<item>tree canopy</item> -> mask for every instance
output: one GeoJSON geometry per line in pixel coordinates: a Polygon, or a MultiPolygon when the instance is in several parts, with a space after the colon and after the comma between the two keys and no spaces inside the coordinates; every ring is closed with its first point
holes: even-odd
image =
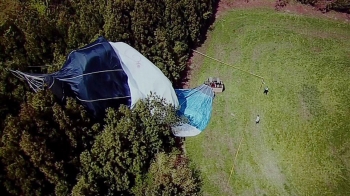
{"type": "Polygon", "coordinates": [[[126,106],[122,106],[118,112],[112,109],[109,109],[106,116],[106,125],[101,133],[97,137],[91,150],[84,151],[81,155],[82,167],[78,182],[73,191],[73,195],[131,195],[131,189],[135,186],[137,181],[141,180],[148,170],[151,161],[157,153],[164,152],[172,152],[175,148],[175,144],[174,139],[171,134],[171,126],[176,124],[181,121],[175,112],[175,108],[169,105],[166,105],[164,101],[154,97],[141,102],[132,110],[128,109],[126,106]]]}
{"type": "Polygon", "coordinates": [[[44,91],[40,93],[28,95],[28,100],[22,104],[18,116],[9,116],[5,121],[5,126],[2,134],[0,150],[1,163],[4,170],[5,177],[3,183],[10,194],[17,195],[66,195],[76,181],[76,175],[78,174],[80,165],[79,154],[92,145],[93,139],[98,132],[99,128],[99,124],[94,123],[88,116],[85,110],[72,99],[68,99],[66,105],[52,104],[54,96],[48,92],[44,91]]]}
{"type": "Polygon", "coordinates": [[[39,73],[51,73],[60,69],[70,52],[91,42],[101,35],[112,41],[122,41],[134,47],[160,68],[165,75],[174,83],[181,81],[180,76],[185,69],[191,48],[200,43],[212,18],[217,1],[213,0],[153,0],[149,1],[139,0],[108,1],[86,0],[75,1],[65,0],[2,0],[0,4],[0,116],[2,120],[0,124],[0,192],[4,195],[65,195],[72,194],[97,195],[136,194],[131,191],[144,182],[152,162],[158,153],[171,153],[175,146],[173,137],[170,132],[170,125],[176,121],[174,111],[162,105],[162,101],[140,103],[134,111],[122,106],[119,111],[110,109],[104,121],[97,122],[72,98],[63,103],[59,101],[47,90],[34,95],[27,85],[15,77],[5,69],[17,69],[24,72],[39,73]],[[151,106],[153,113],[148,112],[151,106]],[[162,108],[159,111],[153,108],[162,108]]]}
{"type": "Polygon", "coordinates": [[[153,161],[146,176],[144,180],[140,182],[133,189],[133,193],[136,195],[173,195],[186,196],[201,195],[201,189],[200,189],[202,181],[197,170],[191,167],[189,159],[176,152],[170,153],[172,154],[159,153],[153,161]]]}

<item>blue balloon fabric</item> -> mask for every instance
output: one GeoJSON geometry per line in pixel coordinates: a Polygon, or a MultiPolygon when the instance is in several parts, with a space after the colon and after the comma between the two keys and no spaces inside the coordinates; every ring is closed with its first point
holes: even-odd
{"type": "Polygon", "coordinates": [[[188,124],[193,126],[202,131],[206,128],[210,121],[212,110],[212,106],[214,97],[214,93],[211,87],[203,84],[203,85],[197,87],[192,89],[175,89],[175,91],[179,100],[179,104],[180,108],[177,115],[184,116],[189,120],[188,124]]]}

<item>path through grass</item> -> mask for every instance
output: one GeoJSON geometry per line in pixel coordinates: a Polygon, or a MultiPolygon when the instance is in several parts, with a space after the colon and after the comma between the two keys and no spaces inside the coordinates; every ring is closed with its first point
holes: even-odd
{"type": "Polygon", "coordinates": [[[186,139],[186,151],[202,171],[205,195],[350,195],[350,41],[350,25],[348,24],[282,13],[264,9],[253,10],[235,10],[227,13],[216,22],[208,40],[199,51],[241,68],[263,76],[270,90],[268,96],[264,95],[261,86],[261,80],[198,55],[194,56],[194,63],[201,64],[199,69],[192,74],[191,87],[198,86],[210,76],[218,76],[226,83],[226,91],[216,96],[210,125],[200,136],[186,139]],[[234,171],[229,182],[230,172],[241,138],[244,138],[234,166],[234,171]],[[256,125],[254,121],[257,114],[261,115],[261,123],[256,125]]]}

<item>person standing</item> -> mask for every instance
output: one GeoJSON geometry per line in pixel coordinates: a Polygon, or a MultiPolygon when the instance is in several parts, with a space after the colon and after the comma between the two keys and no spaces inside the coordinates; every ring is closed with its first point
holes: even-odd
{"type": "Polygon", "coordinates": [[[268,91],[268,87],[265,87],[264,92],[264,94],[268,95],[267,94],[269,90],[268,91]]]}
{"type": "Polygon", "coordinates": [[[255,121],[257,125],[260,121],[260,116],[258,115],[257,114],[256,121],[255,121]]]}

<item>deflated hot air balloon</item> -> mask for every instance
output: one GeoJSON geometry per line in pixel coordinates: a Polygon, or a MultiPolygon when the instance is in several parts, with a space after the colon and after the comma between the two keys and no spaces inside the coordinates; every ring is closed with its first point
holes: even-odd
{"type": "Polygon", "coordinates": [[[167,103],[179,108],[178,115],[184,116],[188,118],[188,122],[172,128],[174,135],[181,137],[195,136],[205,129],[209,122],[211,113],[214,94],[212,90],[209,86],[203,85],[193,89],[174,89],[170,81],[161,71],[161,70],[135,49],[127,44],[122,42],[110,42],[100,36],[96,41],[80,49],[72,51],[69,55],[61,70],[50,74],[32,74],[11,70],[16,76],[26,80],[32,89],[36,92],[44,89],[45,84],[58,98],[63,99],[68,96],[74,97],[90,112],[95,116],[102,116],[108,107],[117,108],[122,104],[129,106],[132,109],[138,100],[146,98],[152,92],[164,99],[167,103]]]}

